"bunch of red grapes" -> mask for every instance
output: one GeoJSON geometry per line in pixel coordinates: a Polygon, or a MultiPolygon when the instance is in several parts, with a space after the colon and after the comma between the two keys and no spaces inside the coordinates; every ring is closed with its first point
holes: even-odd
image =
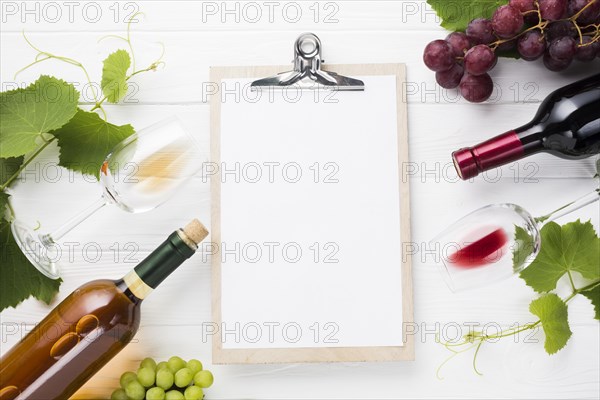
{"type": "Polygon", "coordinates": [[[488,72],[496,66],[498,54],[517,51],[522,59],[532,61],[542,58],[545,66],[552,71],[562,71],[569,67],[574,61],[589,62],[600,56],[600,0],[510,0],[509,4],[498,8],[491,19],[479,18],[470,22],[465,32],[453,32],[444,40],[436,40],[428,44],[424,52],[424,61],[428,68],[436,73],[436,80],[442,88],[453,89],[459,87],[463,97],[470,102],[483,102],[491,96],[493,89],[493,82],[488,72]]]}

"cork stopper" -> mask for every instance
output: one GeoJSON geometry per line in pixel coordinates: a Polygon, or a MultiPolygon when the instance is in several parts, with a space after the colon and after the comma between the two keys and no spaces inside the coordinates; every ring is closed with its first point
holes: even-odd
{"type": "Polygon", "coordinates": [[[196,245],[200,244],[208,235],[209,233],[206,227],[198,220],[194,219],[183,229],[183,233],[196,245]]]}

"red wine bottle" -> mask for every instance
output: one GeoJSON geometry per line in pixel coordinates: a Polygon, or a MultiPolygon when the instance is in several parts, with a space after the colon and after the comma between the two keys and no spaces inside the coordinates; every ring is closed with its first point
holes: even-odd
{"type": "Polygon", "coordinates": [[[467,180],[483,172],[540,152],[546,152],[562,158],[571,159],[581,159],[600,153],[600,73],[588,78],[556,90],[543,101],[534,119],[526,125],[491,139],[476,146],[459,150],[452,154],[453,161],[459,175],[463,180],[467,180]]]}
{"type": "Polygon", "coordinates": [[[139,327],[142,301],[166,278],[195,253],[198,244],[209,234],[201,223],[195,220],[185,228],[174,233],[143,261],[120,280],[100,280],[90,282],[78,288],[61,303],[25,337],[0,358],[0,400],[63,400],[69,398],[102,367],[125,347],[133,338],[139,327]]]}

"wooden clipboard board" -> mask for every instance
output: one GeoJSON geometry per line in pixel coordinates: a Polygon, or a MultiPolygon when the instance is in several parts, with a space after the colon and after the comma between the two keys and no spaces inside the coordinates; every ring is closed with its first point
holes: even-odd
{"type": "MultiPolygon", "coordinates": [[[[236,349],[224,349],[221,336],[217,334],[213,336],[213,364],[247,364],[329,362],[374,362],[414,360],[414,337],[408,329],[413,323],[413,294],[410,255],[403,254],[401,269],[402,283],[402,292],[403,346],[291,348],[236,349]]],[[[401,247],[403,253],[407,243],[411,242],[410,223],[410,197],[408,180],[402,178],[402,165],[409,161],[408,142],[407,106],[405,94],[406,69],[404,64],[366,64],[362,65],[328,65],[322,70],[330,70],[341,74],[353,76],[369,76],[396,75],[398,127],[398,152],[400,185],[401,247]]],[[[210,73],[210,81],[217,84],[226,79],[260,78],[273,75],[285,70],[286,66],[258,66],[254,67],[212,67],[210,73]]],[[[220,164],[221,160],[221,96],[213,96],[210,100],[211,114],[211,147],[212,163],[220,164]]],[[[212,256],[212,299],[213,323],[218,327],[222,326],[221,292],[222,288],[221,275],[221,256],[218,252],[212,256]]],[[[221,243],[221,179],[212,179],[211,185],[212,201],[212,219],[211,230],[213,243],[221,243]]]]}

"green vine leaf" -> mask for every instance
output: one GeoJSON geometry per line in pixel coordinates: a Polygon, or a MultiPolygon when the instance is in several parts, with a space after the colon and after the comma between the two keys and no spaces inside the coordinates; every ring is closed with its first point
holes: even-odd
{"type": "Polygon", "coordinates": [[[129,70],[131,63],[131,59],[129,53],[124,50],[118,50],[107,57],[104,61],[101,84],[102,90],[109,103],[118,103],[126,94],[128,89],[127,80],[127,71],[129,70]]]}
{"type": "Polygon", "coordinates": [[[572,334],[568,321],[568,309],[566,303],[554,293],[546,294],[539,298],[531,302],[529,309],[532,314],[536,315],[540,319],[546,338],[544,345],[545,350],[549,354],[554,354],[563,348],[567,343],[572,334]]]}
{"type": "Polygon", "coordinates": [[[74,118],[66,125],[53,133],[57,137],[60,150],[60,166],[88,175],[92,175],[98,178],[102,165],[110,151],[119,143],[134,133],[134,128],[129,124],[121,126],[114,125],[105,121],[96,113],[79,110],[74,118]]]}
{"type": "Polygon", "coordinates": [[[4,186],[8,181],[20,168],[24,161],[24,157],[20,157],[8,158],[0,158],[0,186],[4,186]]]}
{"type": "Polygon", "coordinates": [[[4,220],[0,220],[0,243],[2,249],[0,267],[0,275],[3,277],[0,280],[0,311],[10,307],[15,307],[24,300],[32,296],[48,304],[52,301],[63,280],[52,280],[39,273],[23,254],[14,239],[8,222],[4,220]]]}
{"type": "Polygon", "coordinates": [[[428,0],[427,2],[436,12],[438,16],[442,19],[441,26],[451,31],[465,31],[470,21],[477,18],[491,18],[496,9],[502,5],[508,4],[509,0],[458,0],[454,1],[440,0],[428,0]]]}
{"type": "Polygon", "coordinates": [[[10,196],[5,192],[4,191],[0,191],[0,219],[6,219],[6,213],[8,212],[7,208],[10,196]]]}
{"type": "Polygon", "coordinates": [[[534,247],[534,243],[533,238],[526,230],[519,226],[515,226],[515,243],[513,249],[513,267],[514,271],[519,271],[527,260],[529,256],[533,253],[534,247]]]}
{"type": "Polygon", "coordinates": [[[582,223],[578,221],[561,226],[553,222],[546,224],[541,230],[541,249],[537,257],[520,275],[525,282],[536,291],[542,293],[555,289],[558,281],[563,275],[569,272],[579,272],[585,279],[596,280],[600,279],[600,239],[597,235],[591,222],[582,223]]]}
{"type": "Polygon", "coordinates": [[[581,292],[581,294],[589,299],[593,305],[595,310],[595,319],[600,320],[600,285],[597,285],[597,286],[590,290],[585,291],[581,292]]]}
{"type": "Polygon", "coordinates": [[[47,76],[41,76],[38,80],[26,88],[9,91],[0,94],[0,157],[5,158],[22,156],[36,149],[38,138],[43,134],[59,128],[66,124],[76,113],[79,94],[72,85],[62,80],[47,76]]]}

